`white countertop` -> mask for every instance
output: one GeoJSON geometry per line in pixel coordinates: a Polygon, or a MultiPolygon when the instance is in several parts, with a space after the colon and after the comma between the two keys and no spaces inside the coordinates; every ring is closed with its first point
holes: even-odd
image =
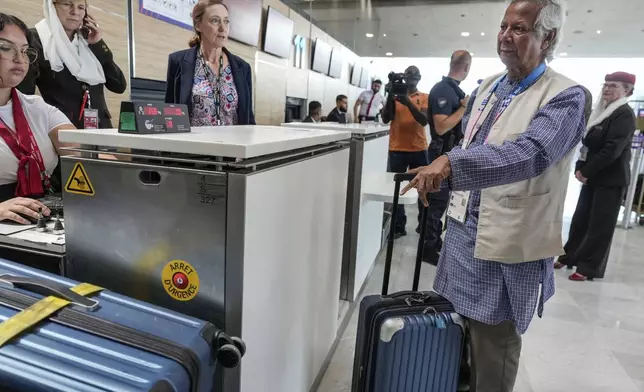
{"type": "Polygon", "coordinates": [[[106,147],[126,148],[165,152],[237,158],[250,158],[270,154],[283,152],[348,139],[352,136],[349,131],[341,132],[322,129],[297,129],[273,126],[261,126],[246,125],[242,126],[192,127],[190,133],[180,133],[145,135],[118,133],[118,129],[82,130],[59,130],[59,138],[61,142],[100,146],[106,147]]]}
{"type": "Polygon", "coordinates": [[[331,122],[310,123],[294,122],[289,123],[283,123],[281,126],[300,129],[308,129],[312,130],[317,129],[337,131],[345,131],[350,132],[353,134],[367,135],[384,131],[389,131],[389,125],[385,125],[373,123],[361,124],[354,123],[346,124],[342,124],[331,122]]]}
{"type": "MultiPolygon", "coordinates": [[[[395,185],[394,180],[394,173],[389,173],[385,172],[380,175],[373,176],[362,181],[365,181],[362,196],[364,200],[376,201],[388,203],[393,203],[394,189],[395,185]]],[[[404,195],[399,195],[399,204],[404,205],[417,204],[418,196],[417,190],[412,188],[404,195]]],[[[408,181],[402,181],[400,187],[401,191],[408,183],[408,181]]]]}

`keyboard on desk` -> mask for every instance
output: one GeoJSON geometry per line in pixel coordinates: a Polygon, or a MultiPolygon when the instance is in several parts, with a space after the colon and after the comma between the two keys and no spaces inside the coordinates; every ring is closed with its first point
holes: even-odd
{"type": "Polygon", "coordinates": [[[40,200],[46,207],[50,209],[51,213],[51,216],[56,216],[58,213],[63,218],[63,201],[62,197],[56,196],[46,196],[40,200]]]}

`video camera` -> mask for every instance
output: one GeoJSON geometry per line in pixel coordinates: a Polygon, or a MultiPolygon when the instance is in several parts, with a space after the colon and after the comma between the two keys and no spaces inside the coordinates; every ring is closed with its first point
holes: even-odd
{"type": "Polygon", "coordinates": [[[405,73],[398,73],[390,72],[388,75],[389,82],[386,90],[387,94],[391,94],[395,97],[403,95],[406,95],[408,90],[408,86],[404,79],[405,79],[405,73]]]}

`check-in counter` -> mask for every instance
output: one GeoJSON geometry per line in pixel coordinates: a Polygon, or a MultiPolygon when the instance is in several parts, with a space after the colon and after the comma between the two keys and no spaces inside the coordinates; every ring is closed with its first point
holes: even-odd
{"type": "Polygon", "coordinates": [[[350,133],[324,130],[304,130],[262,126],[194,127],[190,133],[154,135],[121,134],[114,130],[66,130],[59,133],[61,142],[83,146],[72,149],[82,154],[62,157],[62,172],[74,192],[64,194],[67,241],[67,275],[73,279],[91,282],[121,293],[210,321],[230,334],[242,337],[249,348],[239,369],[223,371],[222,392],[284,392],[309,390],[332,346],[337,332],[342,249],[350,133]],[[119,160],[102,159],[98,152],[109,148],[119,160]]]}
{"type": "MultiPolygon", "coordinates": [[[[357,298],[371,271],[382,245],[383,211],[385,206],[381,200],[374,200],[364,197],[365,187],[371,184],[381,184],[385,179],[387,167],[389,136],[389,126],[377,124],[341,124],[329,122],[319,123],[286,123],[281,126],[299,129],[323,129],[344,132],[352,132],[348,179],[343,250],[342,272],[340,298],[347,301],[353,301],[357,298]]],[[[391,187],[393,191],[393,181],[391,187]]]]}

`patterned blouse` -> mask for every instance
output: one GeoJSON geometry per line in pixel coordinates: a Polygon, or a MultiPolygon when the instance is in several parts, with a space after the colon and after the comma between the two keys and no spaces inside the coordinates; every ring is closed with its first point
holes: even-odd
{"type": "MultiPolygon", "coordinates": [[[[213,95],[217,81],[215,74],[206,63],[199,52],[196,63],[192,91],[192,113],[191,126],[217,126],[214,95],[213,95]]],[[[219,81],[221,125],[236,125],[238,121],[237,117],[238,97],[230,65],[227,65],[223,70],[222,76],[219,81]]]]}

